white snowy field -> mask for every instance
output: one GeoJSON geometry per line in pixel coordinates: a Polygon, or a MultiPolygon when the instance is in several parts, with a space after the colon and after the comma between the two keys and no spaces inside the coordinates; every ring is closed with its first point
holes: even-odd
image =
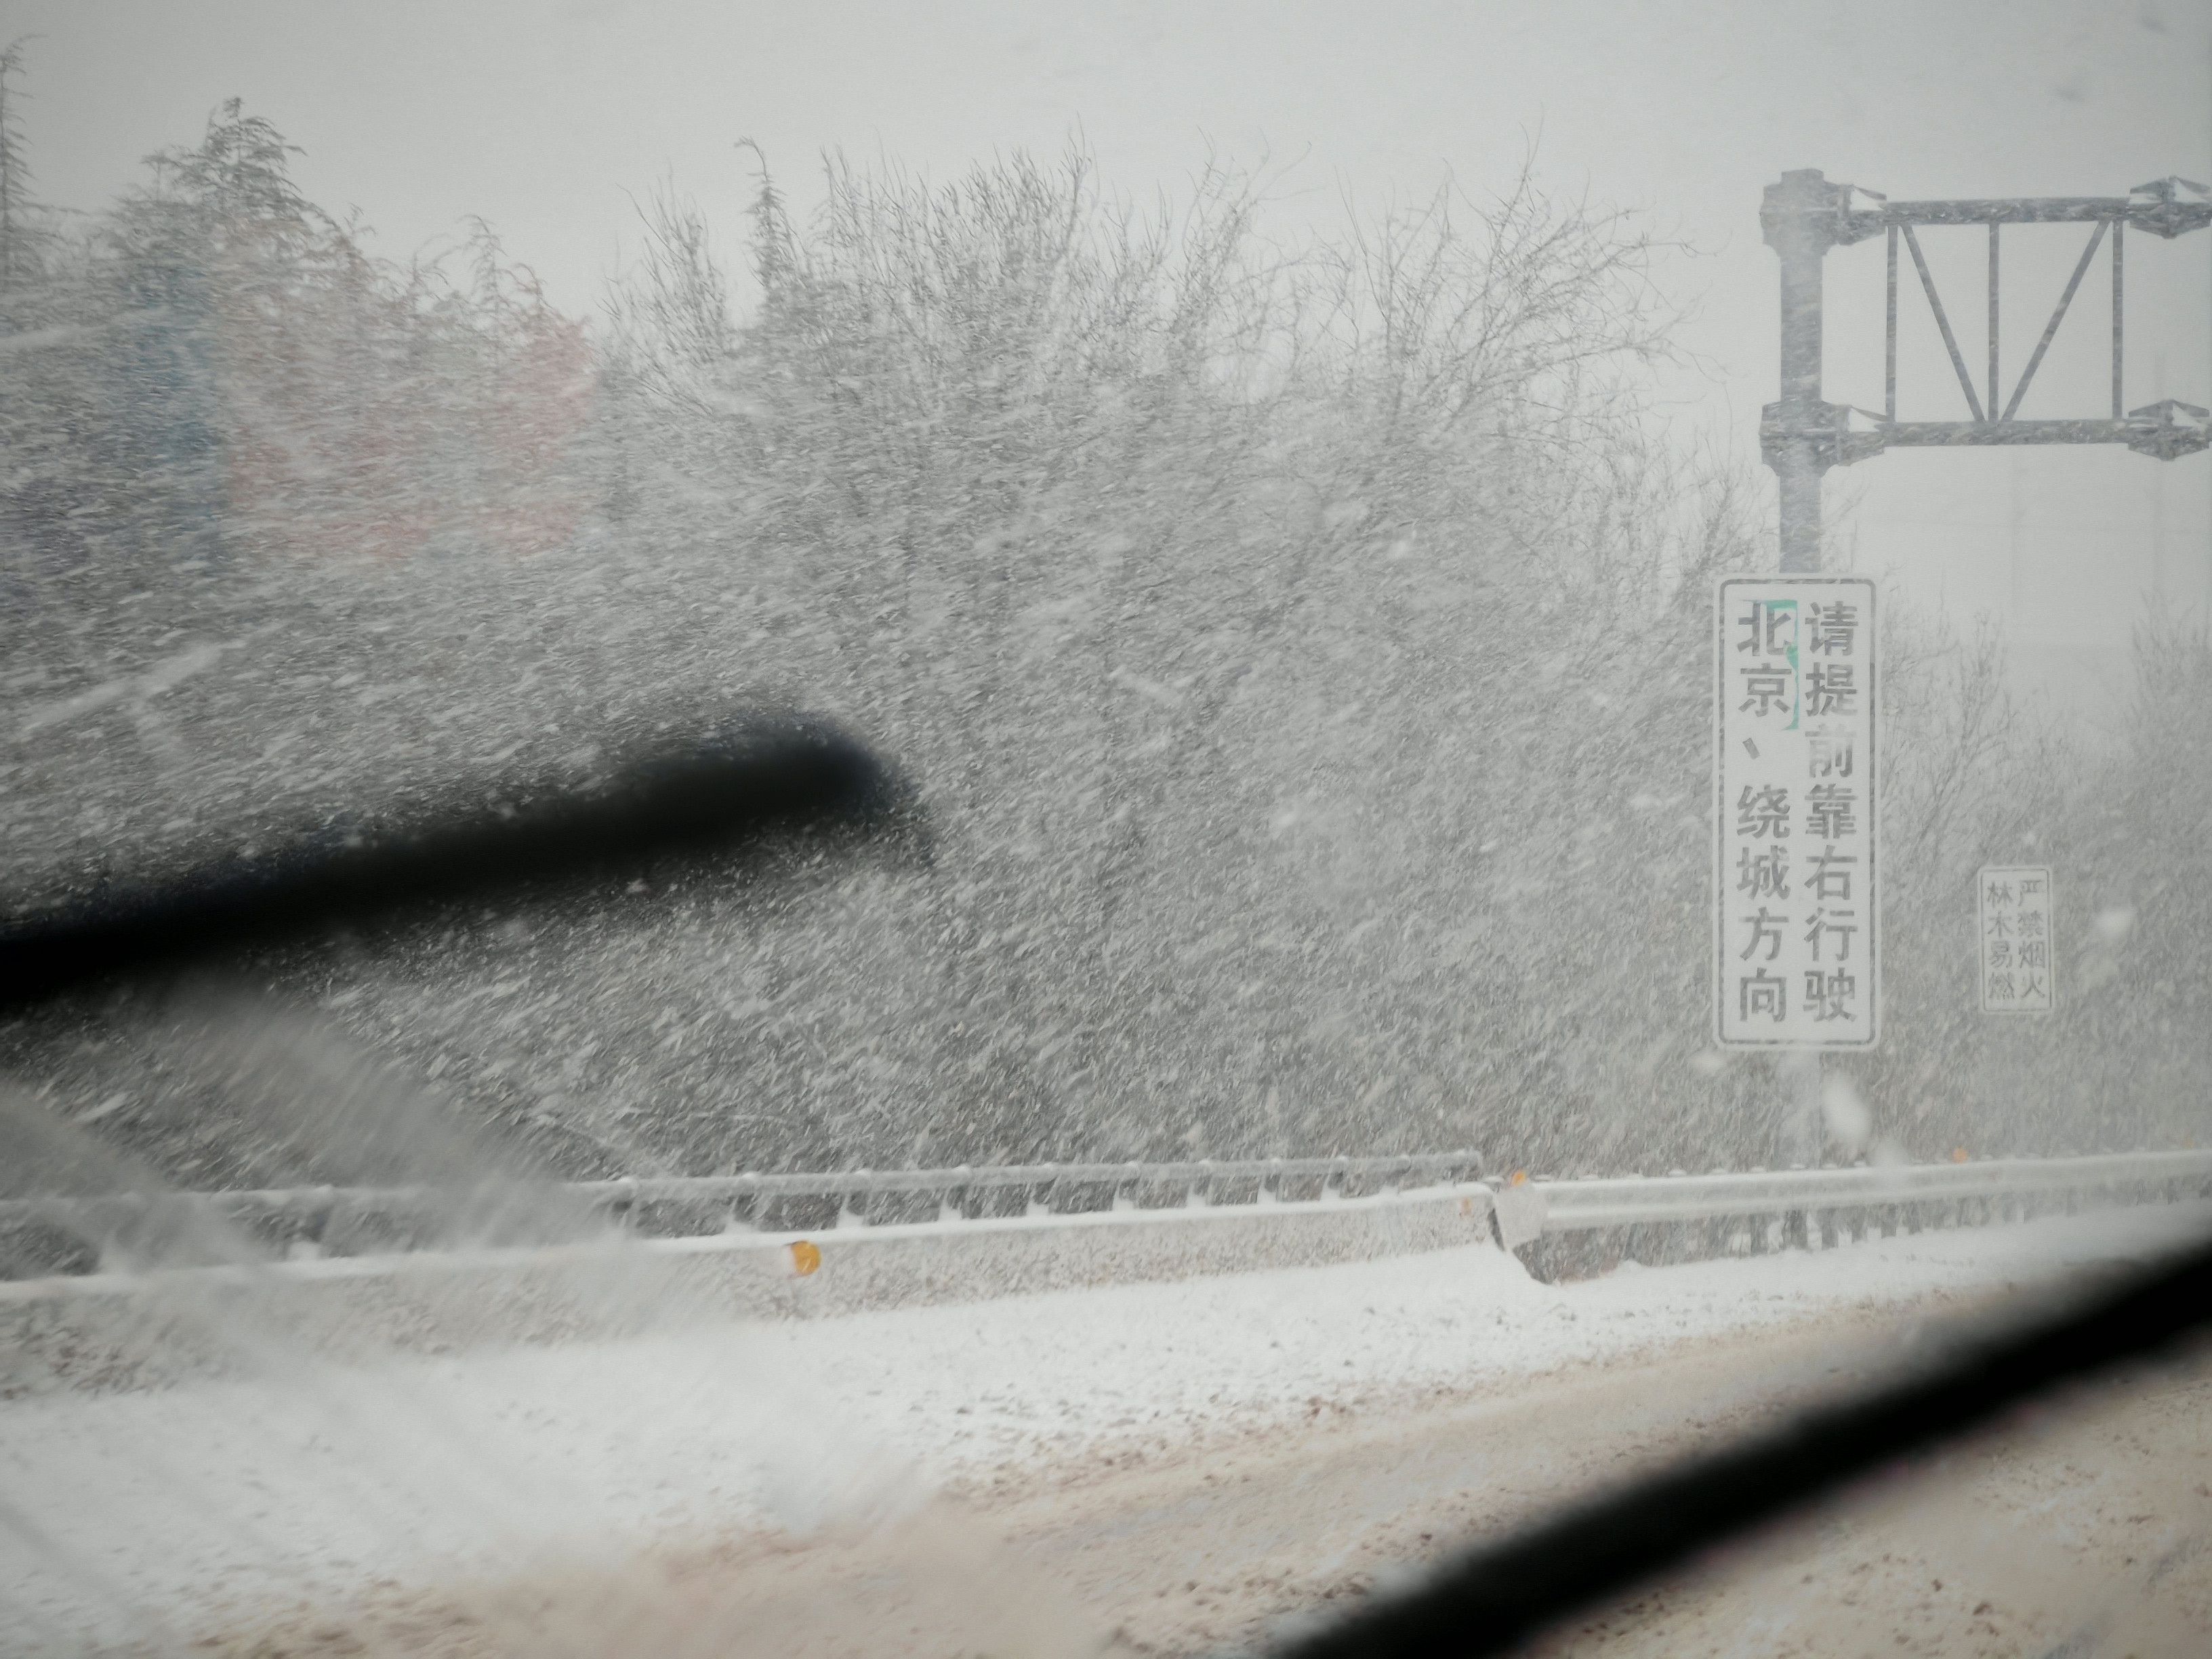
{"type": "Polygon", "coordinates": [[[1588,1283],[1545,1286],[1498,1249],[1475,1247],[1377,1261],[786,1322],[733,1324],[634,1340],[524,1348],[347,1369],[274,1360],[255,1379],[132,1394],[39,1395],[0,1406],[0,1622],[23,1651],[75,1650],[90,1643],[165,1642],[252,1618],[258,1609],[468,1574],[495,1576],[582,1549],[597,1559],[656,1542],[763,1532],[804,1533],[840,1518],[918,1505],[929,1493],[1139,1459],[1346,1413],[1384,1416],[1425,1396],[1477,1395],[1566,1367],[1636,1360],[1698,1339],[1797,1325],[1853,1309],[1906,1308],[2041,1281],[2082,1266],[2140,1256],[2212,1230],[2212,1205],[2194,1204],[1860,1242],[1840,1249],[1623,1270],[1588,1283]]]}

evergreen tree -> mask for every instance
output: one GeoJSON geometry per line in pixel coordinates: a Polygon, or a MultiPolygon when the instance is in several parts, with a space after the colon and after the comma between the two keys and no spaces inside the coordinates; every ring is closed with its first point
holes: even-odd
{"type": "Polygon", "coordinates": [[[23,70],[22,49],[31,36],[19,37],[0,51],[0,292],[13,289],[31,279],[37,271],[43,228],[34,222],[35,202],[31,191],[32,174],[20,107],[24,96],[18,84],[23,70]]]}

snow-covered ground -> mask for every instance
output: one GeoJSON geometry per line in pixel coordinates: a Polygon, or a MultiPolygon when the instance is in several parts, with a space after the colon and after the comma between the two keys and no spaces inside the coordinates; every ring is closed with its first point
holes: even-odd
{"type": "Polygon", "coordinates": [[[520,1349],[342,1370],[301,1362],[251,1380],[135,1394],[37,1396],[0,1407],[0,1624],[65,1650],[86,1638],[187,1633],[266,1603],[339,1595],[374,1583],[517,1570],[544,1552],[767,1529],[804,1531],[853,1511],[919,1503],[931,1489],[1177,1448],[1342,1412],[1383,1413],[1421,1396],[1479,1394],[1559,1368],[1620,1360],[1693,1340],[2033,1282],[2081,1265],[2141,1255],[2212,1228],[2212,1206],[2195,1204],[1863,1242],[1838,1249],[1620,1271],[1596,1281],[1547,1287],[1495,1249],[1474,1248],[1377,1261],[780,1323],[738,1324],[633,1340],[520,1349]]]}

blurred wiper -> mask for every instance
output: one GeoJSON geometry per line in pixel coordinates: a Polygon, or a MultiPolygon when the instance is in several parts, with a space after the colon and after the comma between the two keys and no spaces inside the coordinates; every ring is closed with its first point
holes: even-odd
{"type": "MultiPolygon", "coordinates": [[[[373,1218],[387,1241],[395,1231],[416,1248],[578,1243],[608,1236],[605,1214],[418,1089],[407,1078],[309,1013],[241,989],[190,981],[166,1006],[176,1041],[223,1078],[225,1106],[252,1127],[258,1158],[285,1181],[310,1187],[378,1186],[404,1196],[404,1203],[373,1218]]],[[[0,1279],[52,1272],[57,1238],[87,1252],[102,1271],[136,1272],[207,1266],[251,1267],[275,1259],[271,1241],[222,1195],[176,1191],[148,1164],[59,1117],[33,1098],[0,1082],[0,1279]]],[[[316,1217],[317,1247],[345,1243],[370,1218],[350,1212],[336,1193],[316,1217]]]]}
{"type": "Polygon", "coordinates": [[[0,1229],[0,1278],[47,1270],[35,1239],[27,1250],[19,1231],[23,1222],[37,1223],[90,1250],[104,1269],[134,1271],[156,1267],[250,1266],[267,1260],[269,1253],[196,1195],[175,1192],[149,1164],[64,1121],[28,1093],[0,1081],[0,1200],[14,1226],[0,1229]]]}
{"type": "Polygon", "coordinates": [[[908,788],[896,770],[854,738],[823,722],[792,720],[757,722],[687,750],[638,762],[590,791],[558,794],[403,834],[305,845],[224,864],[157,885],[102,894],[0,932],[0,1008],[40,1000],[99,976],[172,969],[216,951],[304,938],[421,904],[456,898],[482,899],[538,882],[593,872],[620,873],[663,856],[734,849],[781,830],[845,828],[883,833],[908,818],[908,788]]]}

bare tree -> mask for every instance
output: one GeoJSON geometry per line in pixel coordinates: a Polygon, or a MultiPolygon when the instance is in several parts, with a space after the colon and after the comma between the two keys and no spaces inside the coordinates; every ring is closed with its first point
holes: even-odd
{"type": "Polygon", "coordinates": [[[42,228],[34,222],[27,142],[22,125],[21,106],[24,95],[19,84],[23,70],[23,48],[34,36],[20,36],[0,51],[0,291],[17,286],[36,270],[38,245],[43,240],[42,228]]]}

